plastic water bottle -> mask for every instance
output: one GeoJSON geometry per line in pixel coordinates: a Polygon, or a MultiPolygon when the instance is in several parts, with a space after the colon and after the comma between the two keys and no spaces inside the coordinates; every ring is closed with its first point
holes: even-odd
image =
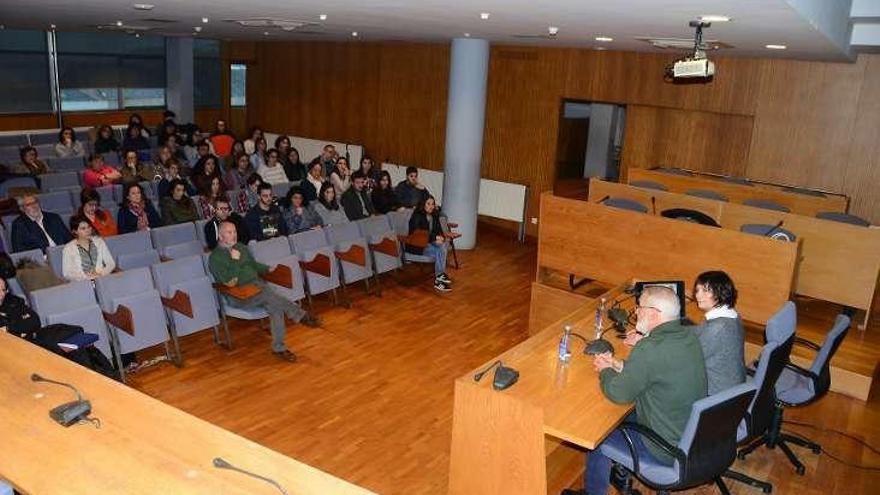
{"type": "Polygon", "coordinates": [[[595,321],[595,325],[596,339],[601,339],[603,332],[603,317],[606,311],[606,299],[601,297],[599,308],[598,306],[596,310],[595,321]]]}
{"type": "Polygon", "coordinates": [[[569,351],[569,342],[572,330],[571,325],[566,325],[559,343],[558,354],[559,360],[563,362],[568,362],[572,354],[569,351]]]}

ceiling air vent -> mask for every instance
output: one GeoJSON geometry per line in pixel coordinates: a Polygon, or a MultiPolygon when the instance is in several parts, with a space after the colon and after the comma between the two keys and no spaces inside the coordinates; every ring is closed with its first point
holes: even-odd
{"type": "MultiPolygon", "coordinates": [[[[693,49],[694,45],[694,38],[666,38],[658,37],[654,38],[646,37],[636,37],[635,39],[649,44],[658,49],[689,50],[693,49]]],[[[710,50],[729,49],[734,47],[732,45],[716,40],[704,40],[704,50],[710,50]]]]}
{"type": "Polygon", "coordinates": [[[236,23],[243,27],[264,29],[280,29],[288,32],[302,30],[306,28],[313,30],[322,26],[321,24],[309,21],[297,20],[291,20],[267,18],[253,18],[251,19],[226,19],[224,22],[236,23]]]}

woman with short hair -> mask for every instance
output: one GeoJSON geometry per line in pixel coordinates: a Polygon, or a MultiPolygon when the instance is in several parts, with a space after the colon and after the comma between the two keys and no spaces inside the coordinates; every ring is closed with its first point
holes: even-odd
{"type": "Polygon", "coordinates": [[[731,278],[724,271],[706,271],[697,277],[694,284],[694,297],[699,308],[704,311],[705,321],[694,328],[702,348],[707,375],[709,396],[745,382],[746,376],[744,361],[744,332],[742,320],[734,308],[737,300],[737,291],[731,278]]]}
{"type": "Polygon", "coordinates": [[[21,148],[20,153],[20,163],[14,167],[13,172],[17,174],[36,176],[52,172],[46,163],[38,159],[38,150],[34,147],[29,145],[21,148]]]}
{"type": "Polygon", "coordinates": [[[76,214],[85,216],[92,225],[100,237],[107,237],[117,235],[118,231],[117,224],[108,211],[102,208],[100,204],[100,196],[94,189],[86,188],[80,193],[81,205],[76,214]]]}
{"type": "Polygon", "coordinates": [[[75,131],[70,127],[63,127],[59,133],[58,138],[58,143],[55,144],[54,149],[56,156],[61,158],[82,157],[86,154],[81,143],[77,141],[75,131]]]}
{"type": "Polygon", "coordinates": [[[74,238],[64,246],[62,254],[62,275],[67,281],[92,280],[101,276],[109,274],[116,268],[115,262],[104,240],[96,234],[91,223],[85,215],[77,214],[70,219],[70,229],[74,238]]]}

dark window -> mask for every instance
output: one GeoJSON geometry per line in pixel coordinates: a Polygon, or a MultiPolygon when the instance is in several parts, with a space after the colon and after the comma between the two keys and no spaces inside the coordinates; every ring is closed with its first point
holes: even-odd
{"type": "Polygon", "coordinates": [[[219,108],[223,106],[222,95],[222,62],[220,56],[220,41],[203,39],[195,39],[193,45],[194,65],[193,63],[194,104],[195,108],[219,108]]]}
{"type": "Polygon", "coordinates": [[[0,33],[0,65],[3,69],[0,78],[0,113],[47,112],[52,112],[49,64],[46,33],[39,31],[30,31],[3,29],[0,33]]]}

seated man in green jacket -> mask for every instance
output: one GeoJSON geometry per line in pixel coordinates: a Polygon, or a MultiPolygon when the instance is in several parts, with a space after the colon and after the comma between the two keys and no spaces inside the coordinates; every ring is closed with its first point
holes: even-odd
{"type": "Polygon", "coordinates": [[[284,315],[296,322],[312,327],[320,326],[318,319],[306,312],[296,303],[275,292],[273,288],[258,276],[271,270],[269,266],[256,261],[245,246],[238,242],[236,229],[233,223],[225,221],[220,224],[219,239],[217,246],[212,252],[209,259],[209,267],[216,281],[230,287],[256,285],[260,292],[243,300],[230,295],[225,300],[232,306],[243,308],[263,307],[269,314],[272,338],[272,350],[279,358],[292,362],[296,360],[295,354],[287,348],[284,340],[286,333],[284,315]]]}
{"type": "MultiPolygon", "coordinates": [[[[679,323],[680,307],[678,298],[672,290],[664,287],[648,287],[641,293],[636,310],[637,320],[636,331],[644,336],[634,346],[626,362],[616,359],[609,353],[594,356],[594,366],[600,373],[600,386],[605,396],[613,402],[622,404],[635,402],[635,411],[625,421],[636,422],[653,430],[674,447],[678,444],[691,412],[693,403],[707,395],[707,378],[700,344],[693,331],[679,323]]],[[[603,455],[598,448],[587,455],[586,493],[590,495],[605,494],[608,488],[611,471],[611,460],[603,455]]],[[[664,451],[638,434],[630,433],[637,452],[642,459],[651,458],[672,466],[673,460],[664,451]]],[[[615,430],[604,440],[603,444],[626,445],[620,430],[615,430]]]]}

